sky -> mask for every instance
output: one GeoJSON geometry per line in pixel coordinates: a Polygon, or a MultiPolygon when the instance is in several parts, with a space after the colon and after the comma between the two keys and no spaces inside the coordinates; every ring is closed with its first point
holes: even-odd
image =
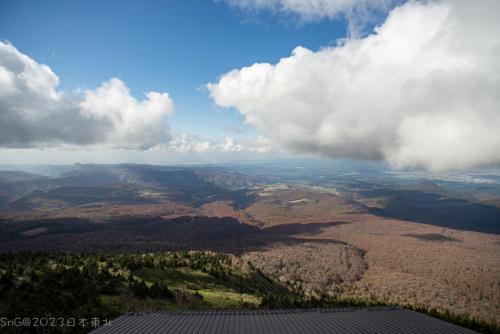
{"type": "Polygon", "coordinates": [[[433,0],[426,1],[360,0],[76,1],[0,0],[0,163],[144,162],[149,163],[194,162],[299,157],[349,158],[363,160],[385,160],[394,168],[421,167],[431,170],[463,170],[500,163],[500,22],[500,5],[499,1],[433,0]]]}
{"type": "Polygon", "coordinates": [[[11,43],[20,51],[41,63],[47,64],[60,78],[60,89],[93,88],[109,78],[117,77],[126,82],[133,95],[140,98],[143,92],[154,91],[167,91],[175,102],[177,112],[170,120],[170,126],[180,132],[187,132],[215,140],[223,140],[228,134],[234,137],[256,135],[252,129],[243,125],[243,117],[236,112],[217,110],[203,86],[229,70],[257,62],[276,62],[300,44],[316,50],[346,35],[345,21],[338,20],[300,26],[272,18],[258,17],[248,17],[222,2],[201,0],[185,1],[50,1],[1,0],[0,5],[0,39],[11,43]]]}

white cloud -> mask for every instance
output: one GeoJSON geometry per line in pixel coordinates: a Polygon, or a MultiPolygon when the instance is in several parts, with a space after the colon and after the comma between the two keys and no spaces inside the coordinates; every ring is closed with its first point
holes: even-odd
{"type": "Polygon", "coordinates": [[[276,64],[258,63],[226,73],[216,82],[207,85],[211,97],[218,106],[235,108],[245,116],[246,121],[271,140],[295,152],[311,152],[333,157],[346,157],[366,159],[386,159],[395,166],[423,166],[429,169],[464,169],[480,165],[500,163],[500,34],[500,2],[491,0],[478,3],[465,0],[409,2],[392,10],[385,22],[370,35],[361,39],[347,39],[342,45],[325,48],[315,52],[299,46],[288,56],[276,64]]]}
{"type": "Polygon", "coordinates": [[[139,156],[139,151],[161,154],[215,154],[242,153],[265,153],[273,150],[268,142],[262,138],[238,142],[231,136],[219,142],[206,140],[186,133],[173,135],[168,127],[167,119],[174,109],[173,103],[167,93],[150,92],[145,94],[145,99],[141,101],[132,96],[125,83],[115,77],[95,88],[72,93],[68,93],[57,90],[59,79],[48,66],[39,63],[20,52],[12,44],[0,42],[0,146],[4,155],[8,153],[18,157],[22,152],[35,156],[35,152],[46,155],[68,155],[71,150],[101,157],[106,154],[117,155],[124,149],[131,154],[139,156]]]}
{"type": "Polygon", "coordinates": [[[20,52],[12,44],[0,42],[0,147],[26,147],[72,145],[96,145],[117,148],[131,148],[142,149],[170,140],[170,132],[167,122],[167,117],[173,110],[173,104],[167,93],[148,92],[144,100],[139,101],[131,95],[129,90],[121,80],[113,78],[94,90],[86,90],[83,94],[58,91],[59,79],[48,66],[39,63],[20,52]]]}
{"type": "Polygon", "coordinates": [[[259,153],[267,153],[271,152],[275,149],[268,140],[262,137],[259,137],[255,139],[244,141],[239,143],[232,137],[226,137],[224,141],[220,144],[216,145],[219,151],[224,152],[236,152],[259,153]]]}
{"type": "Polygon", "coordinates": [[[233,137],[228,136],[224,140],[219,142],[204,139],[185,133],[173,136],[171,141],[167,143],[154,146],[150,149],[151,151],[166,152],[191,153],[267,153],[271,152],[275,149],[265,138],[261,137],[256,138],[239,142],[233,137]]]}
{"type": "Polygon", "coordinates": [[[247,12],[270,11],[279,14],[289,15],[296,18],[301,22],[308,22],[326,19],[334,19],[340,17],[345,17],[349,23],[349,31],[356,34],[359,29],[363,27],[364,23],[371,21],[373,14],[382,11],[387,11],[395,0],[226,0],[226,3],[233,7],[247,12]]]}
{"type": "Polygon", "coordinates": [[[196,136],[192,136],[186,133],[182,133],[173,137],[171,141],[165,144],[155,146],[150,150],[157,151],[175,152],[184,153],[190,153],[194,152],[198,153],[203,152],[211,152],[215,150],[215,147],[210,141],[202,139],[196,136]]]}
{"type": "Polygon", "coordinates": [[[146,99],[142,101],[138,101],[131,95],[129,90],[121,80],[114,78],[94,90],[89,90],[85,91],[83,100],[79,104],[82,114],[88,117],[107,120],[113,124],[113,131],[108,134],[108,141],[119,147],[126,147],[147,148],[170,139],[169,130],[166,119],[166,117],[173,112],[173,103],[168,94],[164,93],[150,92],[146,94],[146,99]]]}

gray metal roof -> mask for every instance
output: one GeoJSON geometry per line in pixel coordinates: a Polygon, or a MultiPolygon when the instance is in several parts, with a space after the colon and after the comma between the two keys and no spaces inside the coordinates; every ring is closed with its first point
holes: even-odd
{"type": "Polygon", "coordinates": [[[112,321],[111,325],[100,327],[91,333],[167,333],[171,334],[182,333],[230,333],[255,334],[274,333],[278,334],[285,333],[378,333],[388,334],[393,333],[431,333],[454,334],[477,333],[471,330],[410,310],[393,307],[367,307],[357,308],[316,309],[274,310],[208,311],[195,311],[132,313],[120,317],[112,321]]]}

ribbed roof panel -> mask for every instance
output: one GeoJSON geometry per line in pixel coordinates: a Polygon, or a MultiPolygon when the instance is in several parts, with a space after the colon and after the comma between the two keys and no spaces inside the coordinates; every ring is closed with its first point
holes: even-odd
{"type": "Polygon", "coordinates": [[[413,311],[394,307],[367,307],[359,308],[350,308],[314,309],[225,311],[193,311],[137,313],[131,313],[117,318],[108,326],[101,327],[92,332],[102,334],[153,333],[164,333],[175,334],[179,333],[210,334],[214,333],[271,334],[336,333],[340,334],[363,333],[378,333],[389,334],[393,333],[422,334],[430,333],[451,334],[469,334],[477,332],[413,311]]]}

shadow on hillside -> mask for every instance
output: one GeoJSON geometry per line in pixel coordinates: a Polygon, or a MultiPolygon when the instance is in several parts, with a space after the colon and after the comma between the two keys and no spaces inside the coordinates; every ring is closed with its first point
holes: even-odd
{"type": "Polygon", "coordinates": [[[369,197],[387,197],[384,209],[378,208],[367,208],[368,212],[381,217],[395,218],[420,223],[430,224],[447,228],[489,233],[500,234],[500,209],[495,207],[481,204],[472,203],[465,200],[453,198],[448,198],[435,194],[412,190],[376,190],[363,192],[362,195],[369,197]]]}
{"type": "Polygon", "coordinates": [[[67,251],[90,252],[96,251],[113,252],[138,252],[180,250],[188,249],[193,250],[208,250],[235,253],[262,249],[266,249],[276,243],[287,244],[300,244],[305,242],[332,243],[344,243],[331,239],[297,238],[293,236],[299,234],[313,236],[325,228],[347,223],[345,222],[335,222],[320,224],[297,224],[278,226],[266,229],[260,229],[255,226],[244,224],[233,218],[229,217],[218,218],[214,217],[196,217],[187,216],[171,219],[153,218],[149,217],[130,219],[98,224],[82,219],[52,219],[32,221],[21,224],[5,222],[0,223],[1,238],[0,251],[67,251]],[[26,235],[26,231],[32,231],[38,229],[43,232],[35,235],[26,235]]]}
{"type": "Polygon", "coordinates": [[[349,224],[349,222],[343,221],[333,221],[335,222],[315,223],[303,223],[287,224],[271,226],[264,229],[265,233],[290,235],[294,234],[315,235],[320,233],[325,229],[345,224],[349,224]]]}

